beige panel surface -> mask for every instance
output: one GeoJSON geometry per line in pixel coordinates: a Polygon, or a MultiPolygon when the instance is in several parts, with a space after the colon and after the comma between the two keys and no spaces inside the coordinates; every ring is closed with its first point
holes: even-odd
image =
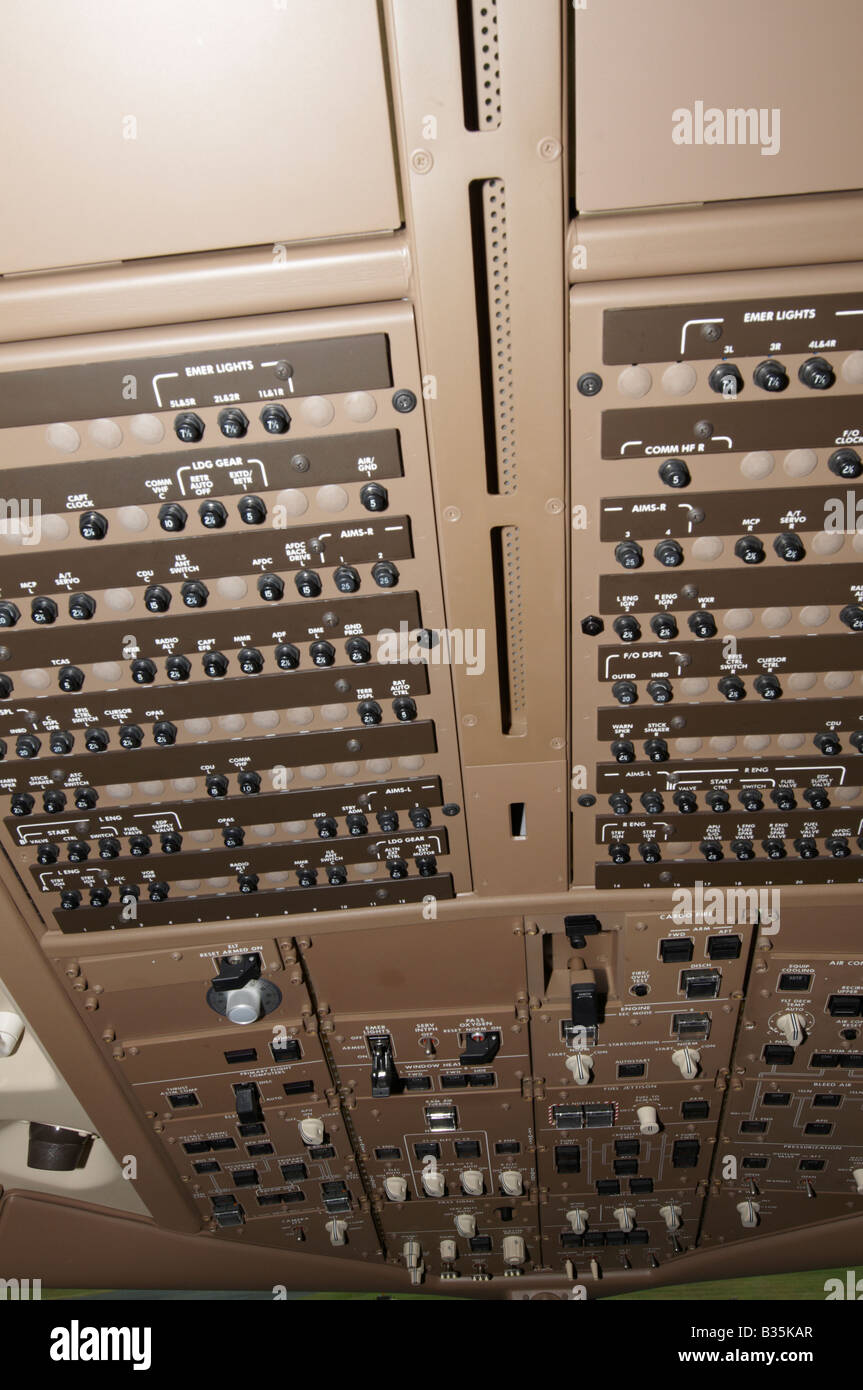
{"type": "MultiPolygon", "coordinates": [[[[854,189],[863,185],[857,102],[857,64],[863,32],[863,15],[856,0],[832,0],[815,7],[806,0],[784,0],[780,6],[727,0],[720,6],[689,0],[614,0],[610,3],[585,5],[579,0],[575,7],[576,115],[576,201],[580,212],[854,189]],[[779,111],[777,153],[762,155],[760,144],[675,144],[672,138],[672,113],[685,107],[694,113],[696,101],[708,108],[779,111]]],[[[775,119],[766,132],[775,134],[775,119]]]]}
{"type": "Polygon", "coordinates": [[[373,0],[285,0],[254,7],[254,24],[244,0],[156,0],[137,6],[104,0],[51,0],[47,7],[11,0],[4,6],[4,39],[0,57],[0,165],[6,197],[0,219],[0,271],[16,271],[391,229],[400,223],[376,11],[373,0]]]}

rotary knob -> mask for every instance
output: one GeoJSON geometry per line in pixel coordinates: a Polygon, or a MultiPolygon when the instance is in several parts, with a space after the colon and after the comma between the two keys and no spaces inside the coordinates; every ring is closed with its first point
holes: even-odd
{"type": "Polygon", "coordinates": [[[583,1086],[589,1084],[592,1078],[594,1062],[593,1057],[580,1051],[576,1051],[568,1056],[565,1061],[566,1068],[571,1074],[576,1085],[583,1086]]]}
{"type": "Polygon", "coordinates": [[[482,1172],[478,1170],[467,1169],[462,1172],[460,1177],[462,1189],[466,1195],[477,1197],[482,1196],[484,1191],[484,1180],[482,1172]]]}
{"type": "Polygon", "coordinates": [[[401,1203],[406,1202],[408,1193],[407,1182],[403,1176],[393,1175],[385,1178],[383,1183],[384,1191],[387,1200],[394,1202],[401,1203]]]}
{"type": "Polygon", "coordinates": [[[700,1073],[700,1052],[696,1049],[685,1047],[672,1051],[671,1060],[685,1080],[694,1080],[700,1073]]]}
{"type": "Polygon", "coordinates": [[[652,1136],[658,1134],[660,1130],[660,1126],[657,1111],[654,1106],[645,1105],[638,1107],[636,1112],[639,1126],[639,1130],[642,1135],[652,1136]]]}

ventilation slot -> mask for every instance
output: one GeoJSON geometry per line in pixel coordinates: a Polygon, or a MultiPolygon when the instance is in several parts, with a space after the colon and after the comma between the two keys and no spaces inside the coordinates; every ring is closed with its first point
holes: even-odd
{"type": "Polygon", "coordinates": [[[491,533],[492,565],[495,599],[497,649],[502,732],[507,735],[523,737],[526,733],[524,622],[521,585],[519,528],[514,526],[494,527],[491,533]]]}
{"type": "Polygon", "coordinates": [[[499,50],[497,0],[459,0],[457,4],[465,128],[472,132],[495,130],[501,125],[500,54],[499,50]]]}
{"type": "Polygon", "coordinates": [[[505,185],[501,179],[476,180],[469,186],[473,244],[477,329],[482,396],[487,488],[490,494],[514,495],[518,486],[513,384],[512,344],[505,185]]]}

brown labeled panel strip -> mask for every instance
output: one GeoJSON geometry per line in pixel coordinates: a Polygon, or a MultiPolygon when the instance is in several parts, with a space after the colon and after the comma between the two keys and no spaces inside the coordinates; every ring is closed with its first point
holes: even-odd
{"type": "Polygon", "coordinates": [[[657,497],[656,493],[602,500],[600,504],[601,540],[615,542],[628,537],[639,540],[658,539],[668,535],[684,539],[695,539],[699,536],[744,535],[750,532],[772,535],[789,529],[804,534],[823,530],[828,519],[836,514],[835,501],[840,500],[843,529],[848,518],[847,497],[851,497],[850,516],[856,517],[856,495],[843,478],[836,477],[834,486],[799,488],[793,492],[785,488],[686,493],[684,501],[679,495],[670,500],[657,497]]]}
{"type": "MultiPolygon", "coordinates": [[[[281,765],[291,767],[333,762],[359,756],[365,758],[427,754],[437,751],[433,722],[421,721],[356,727],[339,730],[312,730],[300,733],[251,739],[245,737],[227,743],[190,743],[128,751],[93,753],[80,760],[67,756],[52,761],[40,759],[40,770],[34,767],[27,780],[28,759],[22,761],[16,781],[30,788],[82,784],[102,785],[134,776],[134,768],[139,765],[141,778],[147,780],[213,772],[233,773],[245,769],[268,770],[281,765]],[[63,783],[50,775],[58,770],[67,772],[63,783]]],[[[0,775],[0,791],[12,791],[13,775],[0,775]]]]}
{"type": "Polygon", "coordinates": [[[158,539],[117,543],[94,542],[49,553],[27,552],[26,568],[22,551],[0,560],[0,585],[6,597],[29,598],[33,593],[61,592],[121,585],[132,587],[154,583],[169,584],[194,579],[212,580],[231,575],[293,572],[302,568],[325,569],[341,564],[370,564],[381,558],[396,560],[413,557],[409,520],[401,516],[336,523],[331,533],[324,533],[320,527],[250,528],[249,534],[212,532],[179,540],[160,533],[158,539]]]}
{"type": "Polygon", "coordinates": [[[730,755],[726,758],[694,757],[687,760],[671,760],[667,762],[622,764],[602,762],[597,765],[598,791],[605,793],[621,788],[635,795],[646,788],[655,786],[672,791],[680,786],[696,790],[701,786],[749,784],[759,786],[777,783],[808,786],[814,779],[826,786],[847,784],[856,785],[863,772],[863,754],[824,757],[813,748],[811,757],[780,758],[743,752],[740,756],[730,755]]]}
{"type": "Polygon", "coordinates": [[[597,677],[604,682],[627,678],[640,680],[673,676],[717,676],[731,672],[759,674],[769,670],[781,675],[784,670],[810,672],[854,669],[861,663],[861,635],[826,635],[822,636],[780,636],[762,639],[737,638],[734,664],[724,665],[721,640],[672,641],[666,645],[638,644],[599,647],[597,654],[597,677]]]}
{"type": "Polygon", "coordinates": [[[41,892],[53,892],[102,884],[113,887],[153,880],[173,881],[192,878],[205,878],[233,873],[263,873],[309,867],[324,870],[330,865],[381,861],[402,858],[412,861],[418,855],[445,856],[449,849],[446,831],[439,827],[423,831],[283,842],[261,846],[249,844],[239,848],[162,854],[155,845],[156,852],[147,856],[118,858],[111,861],[87,861],[81,865],[58,865],[46,870],[35,864],[30,866],[31,874],[41,892]]]}
{"type": "Polygon", "coordinates": [[[785,354],[814,352],[813,341],[829,341],[831,353],[863,347],[863,298],[858,294],[837,294],[787,297],[761,293],[744,300],[707,302],[604,310],[603,317],[603,361],[608,364],[667,362],[684,358],[692,360],[717,360],[724,355],[773,357],[780,352],[785,354]],[[774,349],[777,341],[781,341],[781,349],[774,349]]]}
{"type": "Polygon", "coordinates": [[[245,894],[200,896],[160,903],[138,901],[136,919],[123,921],[118,910],[84,907],[74,910],[56,909],[53,914],[61,931],[68,934],[188,924],[199,922],[211,923],[319,912],[330,912],[363,907],[380,907],[449,899],[455,895],[451,875],[442,874],[427,878],[415,877],[397,881],[383,880],[339,886],[321,885],[309,889],[299,888],[245,894]]]}
{"type": "Polygon", "coordinates": [[[667,809],[659,816],[636,815],[597,817],[595,842],[603,846],[618,841],[633,843],[648,839],[660,842],[687,842],[702,838],[720,826],[724,840],[777,838],[789,840],[799,837],[818,839],[834,835],[851,837],[863,833],[863,805],[829,809],[817,812],[807,808],[791,812],[782,812],[770,802],[769,787],[763,787],[765,811],[748,813],[741,807],[736,792],[731,810],[721,813],[710,811],[676,814],[672,798],[666,794],[667,809]]]}
{"type": "Polygon", "coordinates": [[[73,839],[98,839],[104,837],[206,829],[231,823],[244,826],[305,819],[327,814],[340,816],[354,810],[374,814],[383,810],[400,810],[415,806],[435,807],[441,805],[443,794],[440,779],[434,776],[415,781],[381,782],[328,786],[213,799],[192,799],[154,804],[147,808],[121,808],[105,807],[88,811],[73,810],[70,816],[48,817],[42,812],[23,818],[6,815],[3,822],[16,848],[46,842],[64,843],[73,839]]]}
{"type": "Polygon", "coordinates": [[[306,489],[332,483],[345,483],[397,478],[404,474],[398,430],[379,430],[314,438],[291,438],[219,445],[113,459],[101,458],[69,463],[53,462],[37,470],[12,466],[0,469],[4,495],[23,498],[38,489],[42,513],[76,512],[88,508],[112,509],[127,506],[177,501],[190,509],[206,499],[286,489],[306,489]]]}
{"type": "Polygon", "coordinates": [[[826,398],[815,393],[812,399],[797,398],[782,401],[780,407],[768,397],[761,401],[717,396],[707,404],[605,411],[602,416],[601,451],[603,459],[662,459],[676,455],[731,454],[736,452],[852,445],[863,440],[863,402],[859,396],[847,395],[826,398]]]}
{"type": "Polygon", "coordinates": [[[687,737],[720,734],[771,734],[825,729],[848,730],[859,728],[863,712],[863,700],[835,698],[822,699],[784,698],[777,701],[759,699],[755,696],[741,701],[723,701],[719,703],[702,703],[688,702],[684,705],[603,708],[598,711],[597,732],[600,739],[618,738],[687,737]]]}
{"type": "Polygon", "coordinates": [[[0,409],[0,429],[59,421],[136,415],[144,411],[182,410],[245,402],[289,401],[291,397],[385,388],[392,384],[387,334],[375,333],[352,336],[203,350],[197,352],[7,372],[0,409]]]}
{"type": "MultiPolygon", "coordinates": [[[[330,602],[315,599],[226,610],[197,610],[180,607],[169,614],[135,614],[134,645],[127,642],[130,619],[88,623],[72,622],[17,631],[1,630],[0,667],[14,671],[37,665],[58,664],[64,657],[82,664],[103,660],[115,660],[120,656],[161,658],[173,651],[189,654],[209,650],[228,650],[248,645],[269,646],[283,641],[306,642],[315,637],[340,638],[350,632],[371,635],[382,629],[398,628],[402,622],[417,629],[421,620],[417,593],[397,590],[356,597],[341,597],[330,602]]],[[[311,672],[286,672],[292,678],[311,672]]]]}
{"type": "MultiPolygon", "coordinates": [[[[600,581],[600,605],[603,613],[618,613],[624,605],[630,611],[643,607],[661,607],[689,611],[701,608],[723,609],[733,607],[802,606],[811,602],[816,581],[814,562],[802,562],[760,566],[754,575],[751,567],[741,565],[739,570],[718,568],[692,571],[685,569],[603,575],[600,581]]],[[[817,594],[819,602],[826,604],[845,604],[863,597],[863,565],[819,564],[817,568],[817,594]]]]}

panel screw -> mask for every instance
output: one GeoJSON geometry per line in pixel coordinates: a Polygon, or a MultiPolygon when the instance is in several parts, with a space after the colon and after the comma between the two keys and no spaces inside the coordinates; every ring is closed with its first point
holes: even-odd
{"type": "Polygon", "coordinates": [[[441,809],[444,816],[451,817],[460,814],[460,806],[456,803],[452,803],[450,802],[443,805],[441,809]]]}
{"type": "Polygon", "coordinates": [[[283,380],[290,379],[293,375],[293,367],[287,362],[282,360],[277,362],[274,369],[274,373],[278,379],[283,380]]]}
{"type": "Polygon", "coordinates": [[[460,509],[454,506],[449,506],[444,509],[443,515],[445,519],[450,522],[458,522],[461,518],[461,513],[460,509]]]}
{"type": "Polygon", "coordinates": [[[547,161],[553,161],[559,158],[562,148],[560,143],[555,137],[546,137],[539,142],[538,147],[538,152],[541,158],[547,161]]]}
{"type": "Polygon", "coordinates": [[[291,459],[291,467],[296,471],[302,473],[309,471],[310,465],[310,460],[305,456],[301,454],[296,454],[291,459]]]}
{"type": "Polygon", "coordinates": [[[393,407],[400,413],[410,413],[415,409],[417,402],[416,395],[409,389],[403,388],[396,391],[392,398],[393,407]]]}
{"type": "Polygon", "coordinates": [[[591,397],[596,395],[602,390],[603,382],[601,376],[594,372],[588,372],[581,375],[577,381],[577,389],[582,396],[591,397]]]}
{"type": "Polygon", "coordinates": [[[421,148],[416,150],[411,154],[410,161],[412,169],[419,174],[426,174],[432,169],[434,161],[433,157],[429,151],[421,148]]]}
{"type": "Polygon", "coordinates": [[[590,636],[598,636],[604,629],[604,623],[600,616],[591,615],[581,619],[581,629],[584,634],[590,636]]]}
{"type": "Polygon", "coordinates": [[[560,514],[564,509],[564,504],[562,500],[558,498],[551,498],[545,503],[545,508],[548,513],[553,515],[560,514]]]}
{"type": "Polygon", "coordinates": [[[582,807],[588,808],[594,806],[596,803],[596,797],[592,794],[583,794],[577,798],[577,804],[582,807]]]}
{"type": "Polygon", "coordinates": [[[711,322],[701,325],[701,335],[705,341],[714,342],[718,340],[721,335],[721,324],[714,322],[711,322]]]}
{"type": "Polygon", "coordinates": [[[714,427],[712,423],[703,419],[695,424],[694,431],[696,438],[704,440],[709,440],[712,436],[714,432],[714,427]]]}

